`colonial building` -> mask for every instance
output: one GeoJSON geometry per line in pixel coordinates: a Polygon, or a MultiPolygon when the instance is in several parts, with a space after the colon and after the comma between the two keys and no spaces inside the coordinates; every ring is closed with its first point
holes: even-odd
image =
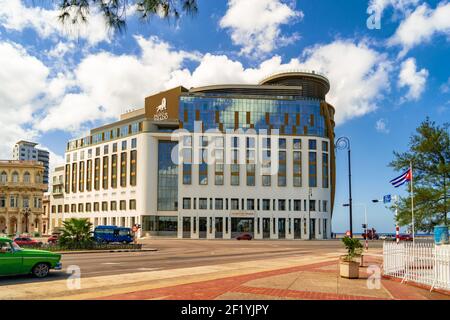
{"type": "Polygon", "coordinates": [[[56,216],[51,212],[52,220],[74,217],[88,217],[94,225],[106,225],[131,226],[136,223],[141,224],[140,236],[169,236],[183,238],[232,238],[243,232],[251,233],[256,239],[322,239],[330,237],[335,184],[334,131],[334,108],[324,100],[330,86],[328,79],[316,73],[295,71],[275,74],[254,85],[218,85],[187,89],[181,86],[145,98],[145,107],[122,115],[119,121],[92,130],[88,136],[68,142],[65,155],[63,204],[61,214],[56,206],[56,216]]]}
{"type": "Polygon", "coordinates": [[[10,234],[23,233],[43,232],[42,226],[43,210],[42,200],[43,198],[43,192],[47,189],[47,185],[43,183],[44,170],[44,166],[42,162],[34,161],[6,160],[0,160],[0,233],[10,234]]]}

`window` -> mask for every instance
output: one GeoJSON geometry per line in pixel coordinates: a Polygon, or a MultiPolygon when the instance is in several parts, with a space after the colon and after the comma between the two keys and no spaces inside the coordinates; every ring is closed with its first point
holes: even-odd
{"type": "Polygon", "coordinates": [[[82,161],[79,163],[79,190],[80,192],[84,192],[85,180],[84,182],[85,171],[84,173],[85,169],[84,167],[86,162],[82,161]]]}
{"type": "Polygon", "coordinates": [[[270,210],[270,199],[263,199],[263,210],[266,211],[270,210]]]}
{"type": "Polygon", "coordinates": [[[102,207],[102,211],[108,211],[108,202],[104,201],[103,201],[101,205],[102,207]]]}
{"type": "Polygon", "coordinates": [[[79,203],[78,206],[78,212],[84,212],[84,205],[81,203],[79,203]]]}
{"type": "Polygon", "coordinates": [[[123,142],[122,140],[121,147],[122,152],[123,151],[127,149],[127,142],[125,139],[123,142]]]}
{"type": "Polygon", "coordinates": [[[328,164],[328,153],[322,153],[322,184],[323,188],[328,188],[329,186],[329,176],[328,171],[329,173],[328,164]]]}
{"type": "Polygon", "coordinates": [[[117,188],[117,158],[118,158],[117,154],[113,154],[112,156],[111,171],[111,187],[113,188],[117,188]]]}
{"type": "Polygon", "coordinates": [[[91,203],[86,203],[85,206],[86,212],[91,212],[91,203]]]}
{"type": "Polygon", "coordinates": [[[293,186],[296,187],[301,187],[302,185],[302,166],[301,155],[301,151],[293,151],[293,186]]]}
{"type": "Polygon", "coordinates": [[[72,213],[76,213],[76,204],[72,204],[71,207],[71,211],[72,213]]]}
{"type": "Polygon", "coordinates": [[[19,182],[19,176],[17,172],[15,172],[17,171],[13,172],[12,177],[12,182],[17,183],[19,182]]]}
{"type": "Polygon", "coordinates": [[[87,160],[86,167],[86,189],[87,191],[91,191],[92,189],[92,160],[87,160]]]}
{"type": "Polygon", "coordinates": [[[113,211],[117,211],[117,202],[115,201],[111,201],[110,204],[110,210],[113,211]]]}
{"type": "Polygon", "coordinates": [[[301,211],[301,200],[294,200],[294,211],[301,211]]]}
{"type": "Polygon", "coordinates": [[[239,210],[239,199],[231,199],[231,210],[239,210]]]}
{"type": "Polygon", "coordinates": [[[247,210],[255,210],[255,200],[253,199],[247,199],[247,210]]]}
{"type": "Polygon", "coordinates": [[[120,186],[122,187],[126,187],[126,183],[127,179],[126,180],[127,168],[127,154],[126,152],[122,152],[121,155],[121,160],[120,179],[120,186]]]}
{"type": "Polygon", "coordinates": [[[136,210],[136,201],[135,199],[131,199],[130,201],[129,199],[129,209],[132,210],[136,210]]]}
{"type": "Polygon", "coordinates": [[[286,209],[286,200],[282,199],[279,199],[278,202],[278,210],[281,211],[285,211],[286,209]]]}
{"type": "Polygon", "coordinates": [[[113,143],[113,152],[117,152],[117,143],[113,143]]]}
{"type": "Polygon", "coordinates": [[[109,150],[109,145],[104,145],[104,149],[103,154],[106,155],[108,154],[109,150]]]}
{"type": "Polygon", "coordinates": [[[327,200],[323,200],[322,203],[322,208],[323,212],[327,212],[328,211],[327,208],[327,204],[328,204],[327,200]]]}
{"type": "Polygon", "coordinates": [[[7,174],[4,170],[0,175],[0,182],[2,183],[6,183],[8,180],[7,174]]]}
{"type": "Polygon", "coordinates": [[[136,177],[137,171],[137,152],[136,150],[132,150],[130,153],[130,185],[132,186],[136,186],[136,181],[137,175],[136,177]]]}
{"type": "Polygon", "coordinates": [[[65,213],[69,213],[69,205],[67,204],[65,205],[64,206],[64,211],[65,213]]]}
{"type": "Polygon", "coordinates": [[[191,198],[183,198],[183,209],[190,210],[191,208],[191,198]]]}
{"type": "Polygon", "coordinates": [[[308,207],[310,207],[310,211],[316,211],[316,201],[314,200],[310,200],[309,202],[310,206],[308,207]]]}
{"type": "Polygon", "coordinates": [[[120,203],[120,210],[126,210],[126,201],[125,200],[121,200],[120,203]]]}
{"type": "Polygon", "coordinates": [[[5,208],[6,206],[6,197],[4,195],[0,195],[0,206],[1,208],[5,208]]]}
{"type": "Polygon", "coordinates": [[[271,176],[269,175],[263,175],[262,178],[262,185],[265,186],[271,186],[271,176]]]}
{"type": "Polygon", "coordinates": [[[301,139],[293,139],[293,149],[296,150],[300,150],[301,148],[301,139]]]}
{"type": "Polygon", "coordinates": [[[207,198],[199,198],[199,209],[204,210],[208,209],[207,208],[207,198]]]}
{"type": "Polygon", "coordinates": [[[72,166],[72,192],[75,193],[77,192],[77,163],[73,163],[72,166]]]}
{"type": "Polygon", "coordinates": [[[312,150],[316,150],[317,148],[317,141],[315,140],[311,140],[313,139],[309,140],[309,149],[312,150]]]}
{"type": "Polygon", "coordinates": [[[326,141],[322,141],[322,151],[324,152],[328,152],[328,142],[326,141]]]}
{"type": "Polygon", "coordinates": [[[223,199],[221,198],[216,198],[215,201],[215,209],[218,210],[223,210],[223,199]]]}
{"type": "Polygon", "coordinates": [[[108,184],[109,168],[109,158],[108,156],[104,156],[103,159],[103,163],[102,180],[102,188],[104,189],[108,189],[108,184]]]}
{"type": "Polygon", "coordinates": [[[309,187],[317,187],[317,157],[316,152],[309,152],[309,187]]]}
{"type": "Polygon", "coordinates": [[[231,185],[234,186],[238,186],[239,184],[239,164],[231,164],[231,185]]]}
{"type": "Polygon", "coordinates": [[[100,190],[100,158],[95,158],[94,163],[94,189],[96,190],[100,190]]]}
{"type": "Polygon", "coordinates": [[[99,202],[94,202],[94,212],[98,212],[99,210],[99,202]]]}
{"type": "Polygon", "coordinates": [[[134,149],[137,147],[137,139],[135,138],[134,137],[131,141],[131,148],[134,149]]]}

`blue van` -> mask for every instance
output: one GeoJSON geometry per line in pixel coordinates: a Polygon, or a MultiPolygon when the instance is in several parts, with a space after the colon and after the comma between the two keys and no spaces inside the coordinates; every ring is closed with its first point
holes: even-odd
{"type": "Polygon", "coordinates": [[[97,226],[94,231],[94,240],[99,243],[109,243],[114,242],[125,243],[129,243],[133,242],[133,237],[131,234],[131,228],[112,226],[97,226]]]}

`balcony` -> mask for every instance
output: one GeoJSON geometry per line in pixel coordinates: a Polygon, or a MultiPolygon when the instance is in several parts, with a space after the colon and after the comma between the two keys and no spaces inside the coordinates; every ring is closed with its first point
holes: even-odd
{"type": "Polygon", "coordinates": [[[0,182],[0,188],[19,189],[30,189],[47,190],[48,187],[47,184],[41,183],[21,182],[13,182],[9,181],[7,182],[0,182]]]}

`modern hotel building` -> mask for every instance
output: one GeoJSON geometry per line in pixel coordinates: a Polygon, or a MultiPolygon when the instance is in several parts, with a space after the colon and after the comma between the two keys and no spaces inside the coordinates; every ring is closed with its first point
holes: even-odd
{"type": "Polygon", "coordinates": [[[92,130],[89,136],[67,143],[62,211],[50,214],[52,221],[60,221],[72,217],[88,217],[94,225],[108,225],[131,226],[136,223],[142,226],[138,236],[169,236],[183,238],[232,238],[241,233],[249,232],[257,239],[321,239],[330,238],[335,182],[334,129],[334,109],[324,98],[330,87],[329,81],[323,76],[313,72],[290,71],[275,74],[254,85],[217,85],[187,89],[178,87],[147,97],[143,108],[123,114],[119,121],[92,130]]]}

